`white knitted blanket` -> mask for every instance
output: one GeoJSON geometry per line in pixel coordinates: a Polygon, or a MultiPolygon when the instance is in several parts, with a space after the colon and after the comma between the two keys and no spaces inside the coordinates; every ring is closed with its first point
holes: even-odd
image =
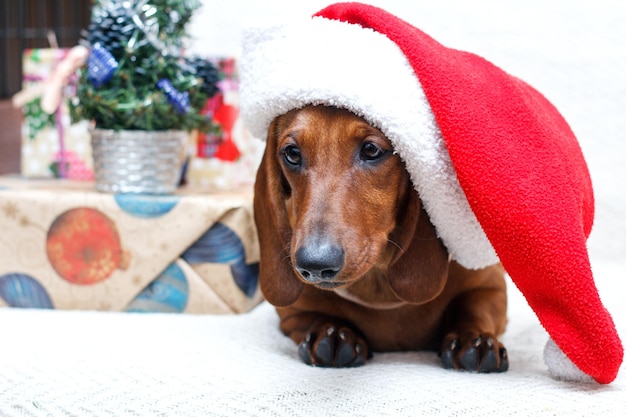
{"type": "MultiPolygon", "coordinates": [[[[271,306],[263,304],[249,314],[236,316],[151,315],[112,313],[46,311],[1,309],[2,337],[0,345],[0,416],[100,416],[105,417],[170,416],[190,417],[199,416],[454,416],[472,415],[491,416],[515,415],[526,416],[619,416],[626,410],[626,378],[623,371],[610,386],[563,383],[549,378],[542,357],[542,350],[547,337],[519,292],[510,286],[510,323],[504,339],[511,361],[510,371],[502,374],[477,374],[443,370],[435,352],[378,354],[364,367],[349,369],[325,369],[306,366],[297,358],[295,345],[279,332],[277,316],[271,306]]],[[[624,266],[604,264],[597,268],[601,293],[607,306],[613,312],[620,334],[626,334],[626,305],[623,301],[626,283],[616,277],[623,276],[624,266]]]]}
{"type": "MultiPolygon", "coordinates": [[[[0,309],[0,417],[75,416],[137,417],[142,416],[474,416],[626,416],[626,376],[623,368],[615,381],[607,386],[565,383],[551,379],[543,362],[542,352],[547,336],[519,292],[510,284],[509,324],[504,339],[511,361],[510,371],[492,376],[442,370],[436,354],[420,352],[377,354],[365,367],[339,370],[308,367],[299,362],[294,345],[277,330],[278,320],[272,308],[266,304],[242,316],[149,315],[0,309]]],[[[578,136],[588,161],[596,193],[596,222],[589,242],[592,264],[602,299],[613,316],[622,339],[626,338],[626,216],[626,188],[622,182],[626,175],[626,39],[626,3],[622,0],[587,1],[583,0],[526,1],[460,0],[409,2],[402,0],[380,0],[373,3],[405,18],[446,45],[478,53],[538,88],[559,108],[578,136]]],[[[196,22],[197,49],[204,53],[234,53],[243,21],[279,13],[312,13],[331,1],[244,0],[237,2],[205,2],[204,12],[196,22]]]]}

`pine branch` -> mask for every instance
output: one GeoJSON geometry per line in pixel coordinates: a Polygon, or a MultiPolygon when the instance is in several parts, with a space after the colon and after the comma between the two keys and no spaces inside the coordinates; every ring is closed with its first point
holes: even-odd
{"type": "Polygon", "coordinates": [[[200,114],[208,98],[217,92],[218,73],[214,66],[202,59],[186,59],[178,55],[187,36],[186,27],[195,11],[200,5],[199,0],[134,0],[127,2],[100,0],[94,5],[91,24],[86,35],[87,41],[92,47],[104,48],[117,62],[117,68],[111,79],[99,87],[90,81],[88,68],[81,70],[76,99],[70,105],[72,120],[86,119],[95,121],[96,127],[106,129],[157,130],[180,129],[208,131],[212,128],[211,121],[205,116],[200,114]],[[187,95],[189,106],[183,114],[172,103],[173,99],[187,95]],[[179,95],[169,95],[156,85],[162,79],[168,80],[179,95]]]}

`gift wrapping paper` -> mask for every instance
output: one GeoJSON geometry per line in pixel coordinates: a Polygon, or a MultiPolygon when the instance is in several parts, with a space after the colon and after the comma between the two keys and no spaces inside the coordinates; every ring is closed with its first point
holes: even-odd
{"type": "Polygon", "coordinates": [[[251,135],[242,122],[239,112],[239,83],[236,59],[231,57],[208,58],[218,69],[221,80],[217,83],[219,92],[208,101],[203,112],[212,119],[213,128],[207,133],[195,133],[191,135],[192,145],[186,175],[187,184],[218,190],[222,190],[237,187],[248,186],[253,184],[258,166],[264,149],[264,143],[251,135]]]}
{"type": "Polygon", "coordinates": [[[147,312],[201,313],[223,314],[247,312],[262,300],[258,285],[258,266],[259,252],[252,211],[252,190],[247,188],[236,191],[208,192],[185,187],[172,195],[107,194],[96,192],[91,182],[64,180],[27,180],[10,177],[0,177],[0,306],[12,307],[147,312]]]}
{"type": "Polygon", "coordinates": [[[70,49],[58,48],[56,49],[26,49],[23,54],[23,91],[34,91],[33,98],[23,106],[23,119],[21,137],[21,174],[26,177],[42,178],[59,177],[87,180],[93,178],[93,168],[88,121],[71,124],[67,102],[73,94],[76,79],[71,78],[64,92],[64,100],[54,114],[47,114],[41,109],[40,96],[46,87],[46,83],[56,67],[67,54],[70,49]]]}

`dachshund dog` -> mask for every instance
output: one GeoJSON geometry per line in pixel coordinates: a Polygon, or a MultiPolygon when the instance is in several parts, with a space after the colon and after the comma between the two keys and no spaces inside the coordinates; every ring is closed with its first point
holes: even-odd
{"type": "Polygon", "coordinates": [[[506,350],[497,338],[504,330],[506,323],[506,292],[503,267],[499,264],[479,270],[468,270],[451,260],[422,205],[402,161],[382,132],[347,110],[319,105],[293,110],[273,120],[268,131],[266,148],[257,176],[254,201],[255,220],[260,238],[260,285],[265,298],[277,308],[282,332],[296,343],[300,357],[306,364],[329,367],[361,366],[376,351],[434,350],[439,352],[444,367],[482,372],[503,372],[509,368],[506,350]]]}

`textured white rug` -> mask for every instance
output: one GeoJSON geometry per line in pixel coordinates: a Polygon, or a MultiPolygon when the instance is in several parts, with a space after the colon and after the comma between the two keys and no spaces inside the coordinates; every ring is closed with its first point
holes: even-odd
{"type": "MultiPolygon", "coordinates": [[[[270,306],[264,304],[245,316],[182,316],[0,309],[0,416],[320,416],[329,415],[374,416],[528,415],[537,416],[620,416],[626,412],[626,377],[623,369],[612,385],[580,385],[551,380],[543,363],[542,352],[547,336],[517,290],[510,285],[509,329],[503,339],[512,362],[508,373],[494,375],[459,373],[441,369],[435,353],[378,354],[363,368],[337,370],[312,368],[299,363],[294,345],[277,330],[278,319],[270,306]]],[[[530,1],[494,0],[419,2],[373,1],[406,19],[449,46],[476,52],[537,87],[560,109],[579,138],[589,164],[596,191],[597,217],[589,244],[594,272],[603,301],[613,316],[623,339],[626,335],[626,219],[626,187],[622,184],[626,174],[626,24],[626,2],[613,0],[591,3],[581,0],[530,1]]],[[[260,15],[310,13],[329,3],[316,0],[299,2],[242,0],[233,2],[208,2],[196,28],[202,47],[236,45],[242,22],[260,15]]]]}
{"type": "MultiPolygon", "coordinates": [[[[297,358],[295,346],[277,330],[278,320],[272,307],[265,304],[243,316],[139,315],[113,313],[46,311],[1,309],[2,339],[0,346],[0,416],[303,416],[442,416],[465,415],[497,416],[510,415],[535,416],[619,416],[626,410],[626,379],[623,373],[609,386],[570,384],[551,379],[543,363],[542,352],[547,336],[517,290],[511,287],[509,330],[503,340],[508,349],[511,365],[507,373],[487,375],[457,372],[441,369],[436,353],[407,353],[377,354],[365,367],[348,369],[327,369],[307,367],[297,358]]],[[[599,283],[606,305],[614,314],[621,334],[626,334],[626,306],[623,302],[624,280],[602,279],[599,283]]],[[[623,273],[624,266],[604,264],[596,272],[604,277],[613,278],[623,273]]]]}

